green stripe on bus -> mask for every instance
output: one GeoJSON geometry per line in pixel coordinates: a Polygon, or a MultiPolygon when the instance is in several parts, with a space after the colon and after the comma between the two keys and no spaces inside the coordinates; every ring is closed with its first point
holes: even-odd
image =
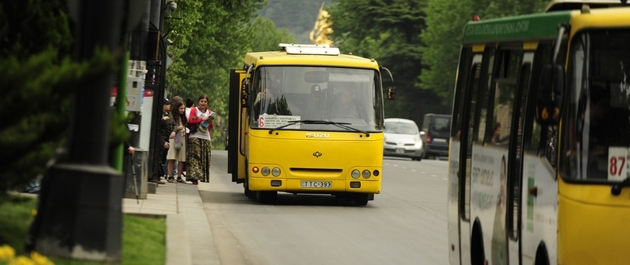
{"type": "Polygon", "coordinates": [[[569,23],[571,11],[542,13],[531,15],[525,15],[516,17],[493,19],[485,21],[469,22],[466,26],[463,39],[463,43],[477,43],[499,41],[507,41],[555,39],[558,33],[558,26],[564,23],[569,23]]]}

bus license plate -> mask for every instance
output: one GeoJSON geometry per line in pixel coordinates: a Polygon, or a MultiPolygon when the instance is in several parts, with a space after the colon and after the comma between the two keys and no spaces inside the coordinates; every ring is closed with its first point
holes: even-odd
{"type": "Polygon", "coordinates": [[[331,188],[332,186],[332,185],[331,181],[301,181],[301,187],[304,188],[331,188]]]}

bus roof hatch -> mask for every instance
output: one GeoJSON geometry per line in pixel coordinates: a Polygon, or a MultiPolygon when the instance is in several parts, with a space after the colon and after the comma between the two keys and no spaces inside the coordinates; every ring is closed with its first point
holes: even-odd
{"type": "Polygon", "coordinates": [[[554,11],[567,10],[580,10],[585,3],[590,8],[607,8],[621,6],[627,6],[627,0],[552,0],[550,4],[546,7],[546,12],[554,11]]]}
{"type": "Polygon", "coordinates": [[[281,51],[285,51],[289,54],[298,54],[321,55],[339,55],[340,53],[339,49],[335,47],[330,47],[329,45],[307,44],[294,44],[280,43],[279,46],[281,51]]]}

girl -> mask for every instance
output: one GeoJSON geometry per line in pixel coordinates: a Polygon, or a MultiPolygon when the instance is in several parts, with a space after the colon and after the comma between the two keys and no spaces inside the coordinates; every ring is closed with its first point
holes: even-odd
{"type": "Polygon", "coordinates": [[[181,183],[186,183],[181,177],[184,164],[186,161],[186,143],[185,139],[186,133],[185,129],[187,124],[187,121],[185,111],[185,105],[180,101],[176,101],[173,105],[172,112],[173,120],[171,128],[171,132],[169,138],[169,143],[170,147],[167,154],[168,166],[167,173],[169,174],[168,181],[170,183],[178,182],[181,183]],[[177,180],[171,175],[173,171],[173,167],[176,160],[178,161],[177,172],[177,180]]]}

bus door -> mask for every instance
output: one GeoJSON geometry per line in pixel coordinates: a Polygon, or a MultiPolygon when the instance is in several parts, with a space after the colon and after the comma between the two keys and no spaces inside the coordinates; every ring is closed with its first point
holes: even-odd
{"type": "MultiPolygon", "coordinates": [[[[478,148],[474,150],[473,170],[481,171],[481,180],[473,183],[472,187],[474,191],[488,198],[484,203],[473,204],[472,215],[481,226],[477,228],[484,235],[479,239],[473,234],[473,241],[482,239],[484,248],[485,260],[491,264],[519,264],[519,260],[509,263],[510,252],[518,257],[520,250],[518,236],[513,237],[511,223],[512,217],[517,216],[515,224],[518,224],[518,208],[511,207],[514,202],[513,198],[518,196],[511,187],[521,185],[517,179],[520,175],[514,168],[521,156],[517,152],[520,134],[519,130],[520,104],[522,98],[521,87],[518,82],[521,75],[522,82],[528,79],[529,72],[522,69],[524,64],[522,44],[500,45],[496,52],[488,98],[489,102],[486,118],[483,148],[478,148]]],[[[531,65],[530,57],[526,65],[531,65]]],[[[473,263],[480,264],[477,259],[473,263]]]]}
{"type": "Polygon", "coordinates": [[[470,264],[471,256],[469,255],[471,247],[471,213],[470,209],[471,199],[470,195],[471,171],[470,167],[471,161],[471,145],[469,127],[471,116],[469,110],[474,103],[471,103],[471,98],[480,83],[483,45],[472,47],[463,47],[460,62],[461,67],[458,71],[458,78],[453,113],[451,133],[451,141],[449,159],[449,186],[449,215],[457,215],[457,217],[449,217],[449,220],[458,220],[458,223],[449,223],[449,226],[458,226],[449,228],[449,240],[453,246],[451,258],[456,260],[451,260],[451,264],[470,264]]]}
{"type": "Polygon", "coordinates": [[[246,170],[245,147],[244,143],[246,140],[245,134],[248,128],[247,111],[247,99],[248,91],[245,83],[245,79],[247,74],[245,70],[236,70],[232,69],[230,73],[229,106],[228,145],[228,173],[231,173],[233,182],[241,183],[245,181],[246,175],[246,170]]]}
{"type": "MultiPolygon", "coordinates": [[[[530,117],[532,112],[525,111],[532,108],[527,106],[533,61],[535,56],[533,51],[526,51],[522,53],[522,61],[518,70],[517,83],[514,99],[514,105],[512,113],[510,140],[507,170],[508,174],[506,191],[506,220],[507,244],[509,264],[521,264],[521,238],[520,234],[522,197],[521,195],[523,182],[523,165],[525,145],[526,140],[531,138],[531,130],[526,129],[525,124],[531,125],[534,117],[530,117]]],[[[535,42],[534,44],[525,44],[523,48],[531,48],[536,46],[535,42]]],[[[520,57],[521,51],[511,51],[520,57]]],[[[533,105],[534,99],[528,102],[533,105]]]]}

